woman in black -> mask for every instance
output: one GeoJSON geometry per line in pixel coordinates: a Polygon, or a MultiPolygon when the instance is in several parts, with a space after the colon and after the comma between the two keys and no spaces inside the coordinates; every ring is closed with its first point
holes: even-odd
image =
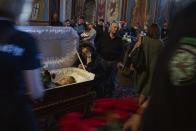
{"type": "Polygon", "coordinates": [[[141,125],[142,131],[196,131],[196,125],[195,127],[196,119],[196,57],[196,19],[195,15],[196,9],[196,1],[189,5],[189,6],[182,10],[177,14],[172,22],[171,27],[171,31],[168,37],[168,42],[165,47],[158,60],[153,79],[151,93],[150,102],[143,107],[139,109],[137,114],[134,119],[130,123],[125,126],[125,130],[126,128],[131,127],[133,131],[139,131],[138,127],[140,126],[140,122],[143,116],[143,120],[141,125]]]}
{"type": "Polygon", "coordinates": [[[196,9],[196,2],[194,2],[178,13],[175,17],[171,26],[171,31],[168,37],[168,42],[165,49],[160,57],[155,74],[152,86],[152,96],[148,107],[144,117],[143,131],[196,131],[196,125],[195,127],[196,117],[196,19],[195,15],[196,9]]]}
{"type": "Polygon", "coordinates": [[[77,61],[75,65],[82,69],[84,68],[88,71],[95,74],[95,79],[94,81],[96,86],[95,91],[96,89],[96,96],[97,98],[104,97],[104,83],[105,85],[104,81],[105,79],[104,70],[100,60],[100,58],[95,51],[94,47],[91,46],[91,43],[87,43],[85,44],[81,44],[80,47],[79,52],[81,59],[83,63],[83,66],[78,59],[78,61],[77,61]]]}
{"type": "Polygon", "coordinates": [[[31,99],[37,99],[43,96],[43,89],[40,77],[40,73],[39,69],[40,65],[40,56],[38,52],[37,48],[35,44],[35,40],[29,34],[19,31],[15,27],[15,22],[18,18],[22,10],[24,5],[26,4],[27,0],[1,0],[0,3],[0,64],[0,106],[1,104],[0,113],[0,131],[9,131],[13,130],[22,131],[37,131],[36,125],[34,120],[31,106],[29,105],[27,96],[24,94],[29,94],[31,99]]]}

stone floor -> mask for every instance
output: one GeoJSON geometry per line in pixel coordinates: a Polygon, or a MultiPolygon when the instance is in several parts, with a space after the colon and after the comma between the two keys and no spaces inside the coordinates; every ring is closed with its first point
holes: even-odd
{"type": "Polygon", "coordinates": [[[133,88],[131,79],[123,76],[123,74],[122,76],[119,70],[117,77],[117,84],[116,88],[114,92],[114,97],[121,98],[125,98],[131,96],[133,96],[134,92],[133,94],[133,88]]]}

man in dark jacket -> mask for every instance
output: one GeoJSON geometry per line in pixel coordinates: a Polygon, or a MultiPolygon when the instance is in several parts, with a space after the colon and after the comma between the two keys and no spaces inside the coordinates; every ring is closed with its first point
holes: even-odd
{"type": "Polygon", "coordinates": [[[115,22],[113,22],[110,27],[110,29],[109,33],[107,32],[101,37],[100,38],[96,44],[96,48],[99,55],[100,55],[102,64],[104,66],[105,78],[106,76],[105,80],[106,84],[105,85],[105,92],[106,96],[112,96],[113,94],[114,89],[116,81],[115,79],[116,79],[117,70],[117,66],[120,61],[122,57],[123,51],[123,44],[122,39],[120,39],[117,35],[118,28],[118,24],[115,22]]]}

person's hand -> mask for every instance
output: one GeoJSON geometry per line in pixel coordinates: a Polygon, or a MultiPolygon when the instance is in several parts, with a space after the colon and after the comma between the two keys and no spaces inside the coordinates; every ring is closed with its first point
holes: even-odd
{"type": "Polygon", "coordinates": [[[149,99],[146,100],[142,103],[137,111],[137,113],[132,115],[132,116],[123,126],[123,130],[125,131],[129,129],[131,129],[131,131],[138,131],[141,125],[141,121],[144,113],[146,109],[147,108],[149,103],[149,99]]]}
{"type": "Polygon", "coordinates": [[[44,101],[44,98],[43,97],[38,99],[34,99],[29,96],[28,99],[31,104],[37,104],[44,101]]]}
{"type": "Polygon", "coordinates": [[[146,96],[145,96],[141,94],[140,93],[138,100],[139,105],[142,105],[146,100],[146,96]]]}
{"type": "MultiPolygon", "coordinates": [[[[83,69],[84,69],[81,63],[80,65],[79,63],[78,68],[83,69]]],[[[86,68],[88,67],[84,65],[85,69],[86,68]]]]}
{"type": "Polygon", "coordinates": [[[131,129],[131,131],[138,131],[140,127],[142,116],[138,114],[133,114],[131,118],[123,125],[123,131],[128,131],[126,130],[131,129]]]}
{"type": "Polygon", "coordinates": [[[83,38],[83,41],[89,40],[86,38],[87,37],[83,38]]]}
{"type": "Polygon", "coordinates": [[[124,66],[120,61],[118,64],[117,62],[117,67],[118,69],[122,69],[124,66]]]}
{"type": "Polygon", "coordinates": [[[133,64],[130,65],[130,70],[133,71],[135,70],[133,66],[133,64]]]}
{"type": "Polygon", "coordinates": [[[87,55],[87,66],[91,61],[92,63],[91,55],[90,51],[87,55]]]}

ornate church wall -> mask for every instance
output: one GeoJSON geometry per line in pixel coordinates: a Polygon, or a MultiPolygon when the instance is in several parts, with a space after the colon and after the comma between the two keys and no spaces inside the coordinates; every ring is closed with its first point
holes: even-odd
{"type": "Polygon", "coordinates": [[[129,3],[127,11],[127,19],[130,20],[130,21],[132,25],[136,25],[142,27],[147,24],[148,25],[150,25],[152,23],[157,23],[161,26],[164,22],[169,22],[175,14],[177,11],[181,9],[194,0],[129,0],[129,3]]]}
{"type": "Polygon", "coordinates": [[[52,7],[54,7],[52,3],[52,1],[59,1],[57,0],[33,0],[33,11],[30,20],[33,21],[38,22],[47,23],[50,21],[51,17],[51,12],[53,9],[60,10],[60,20],[62,21],[73,18],[76,19],[80,16],[84,16],[86,15],[88,19],[88,21],[93,22],[94,22],[101,18],[105,20],[105,21],[122,20],[126,20],[133,25],[137,25],[142,26],[148,24],[155,23],[159,23],[161,26],[165,21],[169,21],[175,13],[175,12],[182,8],[189,3],[195,0],[60,0],[60,4],[55,6],[55,8],[52,7]]]}
{"type": "Polygon", "coordinates": [[[94,13],[95,11],[94,16],[91,21],[95,21],[102,18],[103,19],[106,21],[120,20],[121,19],[121,15],[122,3],[123,0],[94,0],[94,4],[96,5],[91,5],[95,8],[92,8],[88,6],[85,5],[88,4],[88,1],[93,1],[91,0],[75,0],[76,2],[74,6],[75,8],[75,13],[71,15],[73,16],[71,17],[77,17],[81,15],[85,16],[85,12],[86,8],[91,8],[90,11],[90,12],[94,13]]]}

